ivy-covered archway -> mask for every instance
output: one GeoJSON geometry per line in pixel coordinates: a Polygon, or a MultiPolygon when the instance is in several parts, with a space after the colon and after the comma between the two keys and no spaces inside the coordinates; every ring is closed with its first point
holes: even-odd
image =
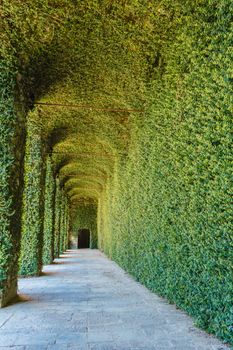
{"type": "Polygon", "coordinates": [[[0,217],[1,239],[0,262],[0,305],[5,305],[16,293],[18,263],[20,275],[39,275],[43,264],[49,263],[67,248],[70,232],[77,222],[97,226],[93,247],[97,246],[150,289],[166,297],[197,319],[199,325],[227,341],[231,340],[230,319],[231,315],[230,294],[232,287],[232,239],[230,235],[231,202],[230,137],[231,76],[232,2],[227,0],[195,1],[117,1],[25,0],[23,6],[18,0],[3,0],[1,7],[0,88],[0,161],[1,167],[0,190],[0,217]]]}

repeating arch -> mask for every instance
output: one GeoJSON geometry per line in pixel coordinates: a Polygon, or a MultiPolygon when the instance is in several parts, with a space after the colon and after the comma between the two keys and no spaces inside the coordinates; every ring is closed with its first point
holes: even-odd
{"type": "Polygon", "coordinates": [[[3,0],[0,6],[1,27],[0,40],[0,288],[0,305],[3,306],[17,294],[17,265],[22,275],[40,275],[43,261],[53,260],[67,248],[74,224],[87,223],[89,212],[96,245],[147,287],[175,303],[197,319],[201,326],[227,341],[232,341],[231,326],[232,309],[230,292],[232,288],[232,248],[231,225],[232,201],[231,154],[232,56],[230,48],[232,44],[232,1],[134,0],[115,1],[105,0],[62,0],[44,1],[24,0],[24,7],[19,0],[3,0]]]}

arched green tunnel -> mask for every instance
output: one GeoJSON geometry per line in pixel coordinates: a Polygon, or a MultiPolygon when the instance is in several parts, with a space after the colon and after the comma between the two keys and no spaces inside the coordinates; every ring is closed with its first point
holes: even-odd
{"type": "Polygon", "coordinates": [[[147,287],[186,311],[196,319],[199,325],[227,341],[232,341],[231,308],[233,242],[231,232],[232,152],[231,145],[232,67],[231,63],[232,25],[231,20],[232,2],[227,0],[193,1],[95,0],[27,0],[22,3],[17,0],[3,0],[1,6],[0,89],[0,305],[5,306],[17,293],[17,275],[40,275],[43,264],[52,263],[68,246],[71,235],[80,228],[88,228],[91,232],[91,247],[100,249],[147,287]]]}

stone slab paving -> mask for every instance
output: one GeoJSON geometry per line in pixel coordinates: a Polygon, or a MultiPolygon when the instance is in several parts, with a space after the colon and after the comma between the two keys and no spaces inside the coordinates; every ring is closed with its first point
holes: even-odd
{"type": "Polygon", "coordinates": [[[20,301],[0,310],[0,349],[31,350],[62,350],[66,349],[87,350],[224,350],[230,348],[213,337],[194,327],[192,319],[173,305],[168,304],[165,300],[157,296],[135,281],[113,262],[107,259],[99,250],[72,250],[68,251],[52,265],[44,267],[42,277],[20,279],[19,286],[20,301]]]}

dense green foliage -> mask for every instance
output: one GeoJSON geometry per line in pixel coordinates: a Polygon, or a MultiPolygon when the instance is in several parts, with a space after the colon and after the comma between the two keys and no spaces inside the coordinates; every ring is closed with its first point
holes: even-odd
{"type": "Polygon", "coordinates": [[[8,67],[4,67],[5,62],[2,62],[1,66],[0,85],[0,92],[1,96],[0,105],[0,230],[1,234],[0,239],[1,244],[0,257],[0,290],[1,292],[3,287],[2,282],[7,279],[7,274],[9,267],[9,263],[10,253],[12,249],[12,240],[10,234],[10,221],[12,201],[10,194],[9,180],[11,169],[10,171],[10,166],[12,163],[13,157],[11,143],[8,142],[8,138],[12,139],[13,133],[10,127],[15,121],[13,106],[12,92],[14,84],[13,76],[8,71],[8,67]]]}
{"type": "MultiPolygon", "coordinates": [[[[26,160],[31,168],[25,168],[24,227],[22,237],[26,237],[25,223],[31,210],[37,209],[28,222],[32,232],[27,237],[28,245],[36,243],[37,250],[41,217],[38,210],[39,201],[41,157],[40,142],[46,142],[54,164],[56,180],[54,239],[54,253],[57,258],[66,245],[68,228],[67,197],[72,211],[72,226],[78,225],[95,226],[96,210],[92,203],[98,203],[98,246],[144,284],[191,314],[200,326],[232,343],[230,291],[232,291],[232,253],[231,222],[232,208],[230,204],[231,186],[231,138],[230,131],[232,75],[232,2],[228,0],[191,1],[175,0],[158,1],[64,0],[44,1],[25,0],[23,6],[19,0],[3,0],[3,33],[1,53],[5,60],[4,67],[8,67],[14,56],[18,72],[18,81],[24,93],[27,105],[31,96],[43,102],[78,104],[81,108],[36,107],[34,113],[41,115],[36,125],[30,125],[26,149],[26,160]],[[126,112],[118,109],[139,109],[144,112],[126,112]],[[37,129],[33,141],[30,135],[30,128],[37,129]]],[[[15,129],[11,123],[13,94],[9,75],[4,81],[8,93],[4,95],[3,105],[8,119],[0,130],[4,138],[4,128],[15,129]]],[[[1,257],[5,277],[8,273],[8,239],[1,257]]],[[[5,207],[10,199],[7,186],[4,193],[3,220],[7,219],[5,207]]],[[[6,168],[13,160],[7,149],[4,154],[6,168]]],[[[39,255],[31,249],[33,265],[39,255]]]]}
{"type": "Polygon", "coordinates": [[[44,214],[44,218],[43,239],[43,265],[49,264],[53,262],[54,254],[54,220],[55,198],[55,181],[53,172],[53,168],[50,157],[47,157],[46,166],[45,191],[44,214]]]}
{"type": "Polygon", "coordinates": [[[166,44],[160,49],[161,65],[154,70],[154,79],[148,90],[148,106],[145,113],[145,119],[139,120],[132,125],[132,139],[127,157],[118,162],[114,176],[102,197],[99,209],[99,241],[103,250],[140,281],[148,287],[184,309],[196,319],[198,325],[226,340],[232,342],[232,306],[231,293],[233,289],[232,270],[233,253],[232,224],[231,220],[232,212],[231,198],[232,194],[231,105],[232,107],[230,62],[232,58],[229,48],[232,37],[230,29],[229,3],[223,2],[217,7],[202,6],[192,13],[186,12],[180,20],[182,26],[169,36],[166,44]]]}
{"type": "Polygon", "coordinates": [[[27,134],[25,154],[24,179],[23,207],[22,220],[22,233],[21,242],[20,265],[20,275],[39,275],[41,271],[42,265],[43,228],[44,206],[44,182],[45,174],[43,158],[43,146],[40,127],[38,125],[35,121],[36,118],[29,118],[27,125],[27,134]]]}
{"type": "Polygon", "coordinates": [[[61,198],[60,217],[60,223],[59,228],[60,226],[59,235],[59,251],[61,255],[68,247],[68,206],[67,199],[63,190],[61,193],[61,198]]]}
{"type": "Polygon", "coordinates": [[[94,249],[98,247],[97,228],[97,208],[96,204],[84,203],[85,204],[80,204],[76,206],[75,207],[72,211],[72,225],[71,229],[73,237],[78,237],[78,231],[81,229],[89,229],[90,231],[90,248],[94,249]]]}
{"type": "Polygon", "coordinates": [[[69,219],[68,204],[66,196],[64,201],[65,203],[64,213],[63,229],[63,252],[67,250],[69,246],[69,237],[70,233],[69,228],[69,219]]]}
{"type": "MultiPolygon", "coordinates": [[[[14,297],[17,290],[17,281],[16,277],[18,262],[19,240],[20,226],[22,183],[22,147],[24,140],[23,132],[16,120],[23,122],[23,117],[19,109],[17,118],[14,106],[14,100],[13,96],[16,89],[16,84],[15,79],[16,73],[14,64],[8,60],[0,60],[0,306],[6,303],[10,297],[14,297]]],[[[0,58],[3,48],[3,44],[0,48],[0,58]]]]}
{"type": "Polygon", "coordinates": [[[59,237],[59,254],[62,254],[63,252],[64,241],[65,229],[65,211],[64,194],[62,190],[61,195],[61,199],[60,216],[60,223],[59,228],[60,226],[59,237]]]}
{"type": "Polygon", "coordinates": [[[54,216],[55,214],[54,223],[54,257],[57,258],[59,257],[60,249],[60,229],[61,211],[61,192],[59,179],[57,177],[56,182],[55,203],[55,211],[54,216]]]}

